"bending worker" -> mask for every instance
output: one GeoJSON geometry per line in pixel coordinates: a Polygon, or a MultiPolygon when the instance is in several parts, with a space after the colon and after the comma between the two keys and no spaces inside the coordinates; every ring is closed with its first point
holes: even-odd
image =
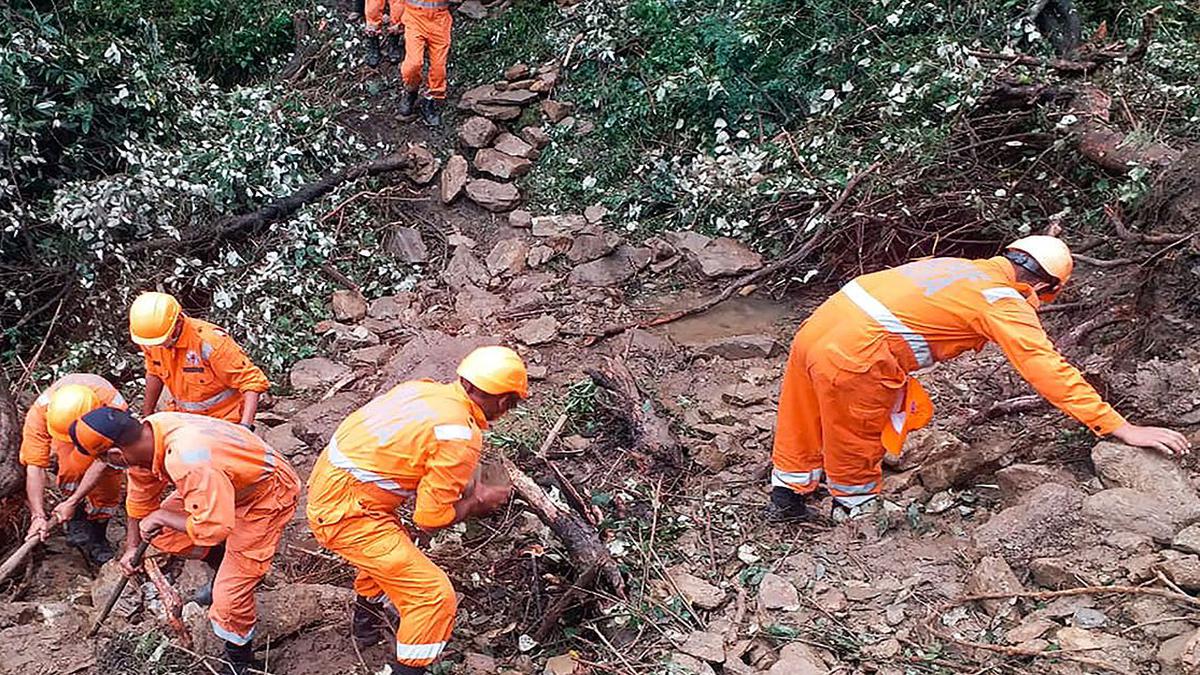
{"type": "Polygon", "coordinates": [[[482,431],[527,396],[527,371],[518,354],[504,347],[483,347],[466,356],[458,368],[459,381],[444,384],[426,380],[405,382],[365,405],[342,422],[315,464],[309,480],[307,516],[317,541],[358,568],[354,586],[357,596],[352,619],[353,638],[362,646],[378,643],[385,631],[383,601],[385,594],[401,615],[396,635],[396,663],[390,664],[392,675],[419,675],[440,656],[452,632],[457,602],[449,577],[417,548],[394,511],[407,500],[416,500],[412,518],[419,535],[490,513],[507,501],[511,488],[491,486],[474,479],[482,447],[482,431]]]}
{"type": "Polygon", "coordinates": [[[429,56],[427,97],[420,100],[420,113],[427,126],[439,126],[441,122],[440,108],[446,97],[447,86],[446,69],[451,42],[451,34],[453,21],[448,0],[404,0],[406,4],[403,15],[405,54],[400,67],[404,90],[397,112],[401,118],[410,118],[417,112],[418,94],[421,84],[426,52],[429,56]]]}
{"type": "Polygon", "coordinates": [[[164,386],[169,389],[173,398],[169,409],[227,420],[253,429],[260,395],[271,386],[263,372],[251,362],[240,347],[226,331],[212,324],[183,314],[179,302],[169,294],[148,291],[136,298],[130,309],[130,329],[132,340],[141,347],[145,359],[146,387],[141,416],[146,417],[155,412],[164,386]]]}
{"type": "Polygon", "coordinates": [[[35,401],[26,414],[18,459],[26,472],[26,489],[31,516],[28,538],[37,537],[44,541],[49,534],[50,526],[45,509],[46,469],[50,468],[53,459],[57,466],[55,483],[68,497],[54,509],[52,516],[57,522],[65,524],[67,542],[82,551],[91,564],[100,565],[113,558],[113,550],[107,539],[107,526],[119,507],[123,472],[75,451],[68,434],[70,425],[84,414],[102,406],[125,409],[126,403],[115,387],[102,377],[90,374],[69,374],[53,382],[35,401]]]}
{"type": "Polygon", "coordinates": [[[881,488],[883,452],[899,453],[907,432],[925,425],[933,414],[930,399],[910,373],[995,341],[1019,373],[1047,400],[1100,436],[1110,435],[1127,444],[1155,448],[1168,453],[1184,452],[1189,444],[1181,434],[1167,429],[1132,425],[1116,412],[1057,351],[1040,324],[1036,309],[1041,302],[1051,302],[1070,277],[1074,264],[1066,244],[1052,236],[1030,236],[1012,243],[1001,256],[978,260],[934,257],[853,279],[824,303],[802,324],[792,344],[781,391],[774,448],[770,515],[779,520],[806,518],[806,497],[824,483],[835,499],[835,516],[856,515],[872,505],[881,488]]]}
{"type": "Polygon", "coordinates": [[[125,411],[105,406],[86,414],[71,427],[71,437],[77,449],[91,457],[104,457],[109,463],[131,467],[126,507],[128,518],[126,548],[120,562],[126,574],[134,574],[133,557],[141,542],[148,539],[159,551],[203,560],[217,570],[209,614],[214,633],[225,641],[225,656],[235,675],[261,668],[254,659],[252,642],[256,618],[254,589],[269,569],[282,533],[296,509],[300,483],[295,471],[281,455],[246,428],[225,421],[182,413],[157,413],[140,422],[125,411]],[[174,485],[175,492],[163,500],[167,485],[174,485]]]}

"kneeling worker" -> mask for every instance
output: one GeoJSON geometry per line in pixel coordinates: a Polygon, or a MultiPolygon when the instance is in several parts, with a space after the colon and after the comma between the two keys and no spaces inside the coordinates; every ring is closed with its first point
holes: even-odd
{"type": "Polygon", "coordinates": [[[86,413],[103,406],[125,409],[125,401],[113,385],[100,376],[80,373],[66,375],[52,383],[35,401],[25,416],[19,459],[26,472],[26,489],[31,516],[28,538],[36,536],[44,541],[49,533],[49,522],[46,516],[44,496],[46,484],[45,472],[55,459],[57,485],[68,497],[54,509],[53,516],[66,527],[67,543],[81,550],[92,564],[100,565],[114,557],[106,535],[108,524],[119,508],[123,472],[75,451],[68,432],[70,425],[86,413]]]}
{"type": "Polygon", "coordinates": [[[792,344],[781,391],[774,448],[770,515],[777,521],[807,517],[806,497],[824,483],[835,499],[835,515],[854,515],[873,505],[882,485],[882,461],[885,451],[898,455],[907,432],[924,426],[933,414],[930,399],[910,373],[995,341],[1021,376],[1048,401],[1101,436],[1110,435],[1127,444],[1178,454],[1190,447],[1186,439],[1174,430],[1130,424],[1062,357],[1044,331],[1036,311],[1040,303],[1052,301],[1071,276],[1073,261],[1067,246],[1054,236],[1030,236],[1011,243],[1002,255],[987,259],[931,258],[856,278],[820,306],[801,326],[792,344]]]}
{"type": "Polygon", "coordinates": [[[225,641],[225,653],[235,675],[259,667],[253,657],[252,640],[256,618],[254,589],[268,571],[283,531],[296,509],[300,483],[295,471],[279,453],[245,428],[226,421],[182,413],[157,413],[140,422],[125,411],[104,407],[86,414],[71,427],[71,438],[79,450],[92,457],[104,457],[109,463],[131,467],[127,500],[128,532],[121,564],[127,574],[133,574],[132,559],[142,540],[150,540],[159,551],[202,560],[217,568],[210,613],[214,633],[225,641]],[[164,500],[162,496],[169,484],[176,491],[164,500]]]}
{"type": "Polygon", "coordinates": [[[342,422],[315,464],[309,482],[307,517],[318,542],[358,568],[354,586],[357,596],[352,625],[355,640],[362,646],[379,642],[385,629],[381,604],[385,594],[401,615],[396,635],[396,663],[390,664],[393,675],[419,675],[440,656],[451,634],[457,605],[455,592],[447,576],[417,548],[394,511],[407,500],[416,499],[413,521],[422,534],[490,513],[507,501],[511,488],[491,486],[474,479],[482,447],[482,430],[513,408],[528,394],[526,367],[518,355],[506,347],[480,347],[465,358],[456,370],[460,380],[444,384],[426,380],[403,383],[365,405],[342,422]]]}

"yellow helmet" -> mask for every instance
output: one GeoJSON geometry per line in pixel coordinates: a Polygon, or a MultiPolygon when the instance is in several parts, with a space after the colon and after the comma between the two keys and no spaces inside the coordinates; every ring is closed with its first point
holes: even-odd
{"type": "Polygon", "coordinates": [[[161,345],[169,339],[181,312],[181,307],[178,301],[170,294],[155,292],[146,292],[137,297],[130,308],[129,322],[132,340],[139,345],[150,346],[161,345]]]}
{"type": "Polygon", "coordinates": [[[76,384],[67,384],[50,393],[46,412],[47,428],[52,438],[61,442],[71,442],[69,431],[71,424],[87,413],[102,406],[101,401],[92,389],[84,385],[76,384]]]}
{"type": "Polygon", "coordinates": [[[1014,241],[1007,247],[1007,251],[1020,251],[1036,262],[1040,270],[1030,269],[1034,273],[1043,272],[1058,282],[1049,291],[1038,294],[1043,303],[1052,301],[1069,280],[1073,271],[1074,263],[1068,246],[1060,238],[1043,235],[1032,235],[1014,241]]]}
{"type": "Polygon", "coordinates": [[[523,399],[528,397],[528,382],[526,366],[518,354],[510,348],[498,346],[485,346],[473,351],[463,359],[456,372],[459,376],[486,393],[497,395],[516,393],[523,399]]]}

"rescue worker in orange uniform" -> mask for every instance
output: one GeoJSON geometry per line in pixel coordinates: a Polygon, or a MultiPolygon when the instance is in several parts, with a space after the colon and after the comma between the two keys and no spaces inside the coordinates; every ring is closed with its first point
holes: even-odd
{"type": "Polygon", "coordinates": [[[159,412],[140,421],[116,408],[103,407],[86,414],[70,428],[71,438],[78,450],[91,457],[103,456],[110,464],[130,467],[126,509],[128,517],[126,548],[120,562],[126,574],[134,574],[133,554],[143,540],[149,540],[158,551],[202,560],[217,569],[209,614],[214,633],[225,641],[225,656],[236,675],[260,668],[253,654],[253,637],[256,618],[254,589],[269,569],[283,531],[296,510],[300,484],[297,473],[281,455],[246,428],[223,420],[183,413],[159,412]],[[175,492],[164,499],[164,492],[173,484],[175,492]]]}
{"type": "Polygon", "coordinates": [[[342,422],[316,462],[308,482],[307,518],[317,541],[359,569],[354,585],[357,596],[352,618],[353,638],[361,645],[375,644],[384,636],[383,603],[385,594],[399,613],[395,663],[390,664],[392,675],[422,674],[440,656],[452,632],[457,603],[455,592],[446,574],[419,550],[394,511],[405,501],[415,500],[412,520],[420,535],[492,512],[507,501],[511,488],[487,485],[475,478],[483,442],[482,431],[528,396],[526,366],[511,349],[495,346],[476,349],[459,364],[457,382],[410,381],[399,385],[365,405],[342,422]]]}
{"type": "Polygon", "coordinates": [[[26,489],[31,516],[31,524],[27,538],[37,537],[44,541],[51,530],[45,508],[46,470],[56,464],[56,485],[68,497],[53,510],[52,517],[65,526],[68,543],[81,550],[92,564],[100,565],[114,557],[113,550],[107,539],[107,526],[119,507],[123,479],[121,471],[74,451],[68,432],[70,425],[84,414],[102,406],[125,408],[126,402],[115,387],[102,377],[90,374],[69,374],[58,379],[39,395],[26,414],[18,459],[26,472],[26,489]]]}
{"type": "Polygon", "coordinates": [[[1070,277],[1074,263],[1066,245],[1054,236],[1031,236],[1013,242],[1002,255],[987,259],[932,258],[856,278],[820,306],[801,326],[792,344],[780,397],[774,448],[770,515],[778,521],[808,517],[806,499],[823,483],[835,499],[835,516],[852,516],[873,507],[882,483],[882,461],[885,451],[898,455],[907,432],[925,425],[933,414],[931,400],[911,373],[995,341],[1022,377],[1048,401],[1101,436],[1110,435],[1127,444],[1178,454],[1190,445],[1182,435],[1169,429],[1131,425],[1059,354],[1042,327],[1036,310],[1041,302],[1051,302],[1070,277]]]}
{"type": "Polygon", "coordinates": [[[377,67],[381,61],[381,37],[383,45],[383,53],[391,63],[398,63],[403,55],[399,44],[405,30],[402,21],[404,10],[404,0],[366,0],[364,8],[366,31],[366,64],[371,67],[377,67]],[[385,4],[389,13],[385,28],[383,15],[385,4]]]}
{"type": "Polygon", "coordinates": [[[401,68],[404,90],[397,113],[404,118],[410,118],[416,113],[426,52],[429,58],[427,96],[421,99],[419,111],[426,125],[435,127],[441,124],[441,106],[445,101],[447,88],[446,69],[451,42],[451,33],[453,21],[448,0],[404,0],[406,4],[403,15],[405,46],[405,53],[401,68]]]}
{"type": "Polygon", "coordinates": [[[270,384],[263,371],[253,364],[240,347],[226,331],[210,323],[186,316],[176,298],[166,293],[146,292],[136,298],[130,309],[130,331],[133,341],[141,347],[145,359],[146,390],[142,408],[143,418],[155,412],[164,386],[169,389],[173,398],[168,410],[204,415],[227,420],[253,429],[260,395],[268,390],[270,384]]]}

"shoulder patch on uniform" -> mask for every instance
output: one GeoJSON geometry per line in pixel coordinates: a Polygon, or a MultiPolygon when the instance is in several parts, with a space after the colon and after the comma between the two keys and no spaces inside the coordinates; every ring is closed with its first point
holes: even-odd
{"type": "Polygon", "coordinates": [[[459,440],[468,441],[472,439],[474,435],[473,431],[469,426],[457,424],[442,424],[434,426],[433,430],[436,439],[441,440],[459,440]]]}
{"type": "Polygon", "coordinates": [[[1015,289],[1008,287],[996,287],[982,290],[983,297],[991,304],[995,304],[998,301],[1005,298],[1012,298],[1025,302],[1025,298],[1015,289]]]}

